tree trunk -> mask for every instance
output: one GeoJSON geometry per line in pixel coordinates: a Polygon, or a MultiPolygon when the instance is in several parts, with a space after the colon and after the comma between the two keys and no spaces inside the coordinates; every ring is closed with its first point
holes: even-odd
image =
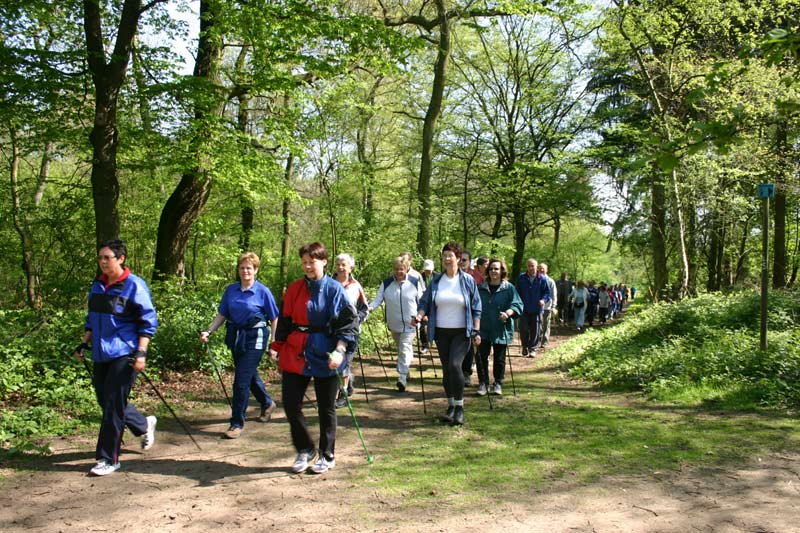
{"type": "Polygon", "coordinates": [[[420,171],[417,190],[417,197],[419,204],[419,212],[417,244],[418,251],[427,258],[430,247],[431,190],[433,152],[436,126],[442,110],[447,68],[451,49],[450,23],[447,17],[447,12],[444,0],[435,0],[437,12],[439,33],[439,43],[435,65],[431,96],[424,120],[420,171]]]}
{"type": "MultiPolygon", "coordinates": [[[[290,202],[288,196],[284,196],[282,207],[282,234],[280,264],[280,276],[282,291],[285,291],[288,285],[288,269],[289,253],[290,231],[291,226],[290,221],[290,202]]],[[[286,164],[285,169],[284,179],[287,191],[291,190],[294,164],[294,158],[293,154],[289,154],[286,164]]]]}
{"type": "Polygon", "coordinates": [[[653,279],[654,285],[652,292],[656,301],[664,299],[668,285],[668,278],[666,246],[666,192],[661,173],[657,168],[653,168],[651,179],[651,212],[650,216],[651,234],[651,247],[654,275],[653,279]]]}
{"type": "Polygon", "coordinates": [[[33,239],[29,228],[23,219],[18,185],[20,154],[15,130],[11,128],[10,133],[11,154],[10,169],[10,189],[12,200],[12,218],[14,227],[19,236],[22,254],[22,267],[26,281],[26,303],[32,309],[39,309],[41,305],[41,300],[38,294],[38,281],[33,263],[33,239]]]}
{"type": "Polygon", "coordinates": [[[511,267],[510,279],[514,283],[523,269],[524,256],[525,252],[525,243],[527,236],[525,221],[525,214],[523,208],[516,207],[513,213],[514,235],[514,244],[515,250],[511,267]]]}
{"type": "Polygon", "coordinates": [[[204,124],[220,115],[224,104],[223,96],[218,92],[219,82],[219,65],[221,61],[223,48],[215,27],[220,6],[212,0],[200,0],[200,33],[197,58],[193,75],[209,92],[198,97],[195,106],[195,120],[199,124],[193,140],[196,161],[194,167],[184,173],[178,185],[167,201],[162,211],[158,227],[155,262],[153,275],[155,279],[164,279],[174,275],[181,277],[185,275],[185,255],[192,226],[201,213],[209,197],[212,178],[208,159],[213,151],[214,134],[204,124]]]}
{"type": "MultiPolygon", "coordinates": [[[[786,169],[789,164],[787,153],[787,133],[785,121],[779,121],[777,125],[776,138],[776,150],[778,154],[778,170],[775,177],[775,193],[773,214],[774,218],[773,243],[773,266],[772,277],[773,288],[783,288],[786,284],[787,257],[786,252],[786,201],[785,184],[788,180],[786,169]]],[[[769,227],[763,230],[768,231],[769,227]]]]}
{"type": "Polygon", "coordinates": [[[117,169],[118,132],[116,127],[119,90],[124,80],[130,58],[133,39],[136,33],[141,12],[141,0],[125,0],[121,12],[120,21],[116,31],[117,38],[110,61],[106,63],[102,23],[101,4],[96,0],[84,0],[84,29],[87,47],[87,63],[95,88],[95,109],[93,127],[89,136],[93,151],[91,178],[93,200],[95,213],[96,243],[119,236],[118,204],[119,188],[117,169]]]}

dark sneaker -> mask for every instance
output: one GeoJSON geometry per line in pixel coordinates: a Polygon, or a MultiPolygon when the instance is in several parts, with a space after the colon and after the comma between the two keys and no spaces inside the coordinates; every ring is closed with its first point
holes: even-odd
{"type": "Polygon", "coordinates": [[[441,420],[443,423],[452,424],[455,410],[455,406],[449,406],[445,414],[441,416],[441,420]]]}
{"type": "Polygon", "coordinates": [[[402,382],[399,379],[396,384],[398,392],[405,392],[406,388],[406,385],[402,382]]]}
{"type": "Polygon", "coordinates": [[[345,407],[347,404],[347,400],[344,396],[340,396],[335,402],[335,407],[338,408],[336,409],[345,407]]]}
{"type": "Polygon", "coordinates": [[[453,417],[452,426],[459,426],[464,424],[464,410],[463,406],[455,406],[453,417]]]}

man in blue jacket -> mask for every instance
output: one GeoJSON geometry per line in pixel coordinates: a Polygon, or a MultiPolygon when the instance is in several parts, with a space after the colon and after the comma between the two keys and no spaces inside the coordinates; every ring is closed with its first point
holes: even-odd
{"type": "Polygon", "coordinates": [[[124,264],[127,255],[125,243],[117,238],[100,243],[97,257],[101,274],[95,280],[90,289],[83,341],[76,351],[76,357],[83,361],[85,351],[90,349],[93,362],[93,382],[98,402],[102,409],[102,419],[96,449],[97,464],[89,471],[92,475],[103,476],[111,474],[120,468],[119,458],[123,432],[126,425],[135,436],[142,437],[141,448],[146,450],[153,446],[157,417],[142,415],[128,400],[137,374],[144,370],[148,346],[158,324],[150,293],[144,280],[132,274],[124,264]]]}
{"type": "Polygon", "coordinates": [[[537,271],[539,262],[531,257],[526,264],[526,271],[519,276],[516,287],[524,305],[523,312],[519,319],[519,329],[523,356],[532,357],[536,356],[536,349],[540,341],[542,319],[545,303],[550,301],[550,292],[546,279],[537,271]]]}

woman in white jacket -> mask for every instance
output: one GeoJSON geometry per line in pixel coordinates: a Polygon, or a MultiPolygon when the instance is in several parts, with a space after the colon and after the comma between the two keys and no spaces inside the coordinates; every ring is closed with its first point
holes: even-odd
{"type": "Polygon", "coordinates": [[[575,318],[577,330],[580,331],[584,328],[585,313],[589,300],[589,293],[583,280],[579,280],[569,296],[569,300],[571,301],[575,312],[575,318]]]}
{"type": "Polygon", "coordinates": [[[399,255],[394,261],[393,270],[394,274],[382,282],[378,290],[377,296],[369,305],[370,313],[378,308],[382,303],[386,303],[386,315],[387,325],[392,335],[398,350],[397,363],[398,378],[397,387],[400,392],[405,392],[409,370],[413,360],[413,345],[416,333],[416,327],[411,325],[412,318],[416,316],[418,303],[424,292],[424,285],[421,280],[408,274],[410,267],[408,260],[399,255]]]}

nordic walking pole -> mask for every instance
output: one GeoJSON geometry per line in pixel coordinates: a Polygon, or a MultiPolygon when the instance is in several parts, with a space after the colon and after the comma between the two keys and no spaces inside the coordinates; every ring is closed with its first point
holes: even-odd
{"type": "Polygon", "coordinates": [[[349,397],[346,392],[341,374],[337,367],[335,370],[339,383],[341,389],[342,388],[345,399],[352,418],[356,427],[359,436],[363,447],[367,457],[367,462],[371,464],[374,460],[373,456],[369,452],[362,433],[357,421],[355,414],[350,401],[349,397]]]}
{"type": "MultiPolygon", "coordinates": [[[[203,451],[188,428],[183,422],[177,415],[172,408],[166,401],[149,377],[144,371],[138,373],[144,378],[154,391],[171,414],[181,426],[187,434],[198,449],[198,450],[203,451]]],[[[131,359],[130,363],[133,364],[133,359],[131,359]]]]}
{"type": "MultiPolygon", "coordinates": [[[[516,396],[516,392],[514,379],[513,368],[511,361],[512,357],[510,350],[507,350],[507,355],[506,360],[507,358],[511,378],[513,395],[516,396]]],[[[521,347],[521,343],[520,341],[520,345],[521,347]]]]}
{"type": "MultiPolygon", "coordinates": [[[[431,349],[430,340],[428,339],[429,342],[428,351],[431,361],[431,365],[433,369],[435,379],[439,379],[436,371],[436,367],[431,349]]],[[[428,319],[426,315],[424,318],[423,316],[423,322],[427,322],[428,319]]],[[[426,329],[426,335],[427,333],[427,327],[426,329]]]]}
{"type": "Polygon", "coordinates": [[[423,411],[426,416],[427,414],[426,403],[426,399],[424,387],[424,379],[422,361],[422,356],[420,344],[420,333],[419,329],[416,329],[416,340],[418,356],[418,360],[420,376],[420,380],[422,393],[423,405],[423,411]]]}
{"type": "Polygon", "coordinates": [[[230,407],[232,407],[231,399],[227,391],[223,380],[221,376],[212,351],[208,342],[205,343],[205,345],[213,368],[217,376],[222,389],[225,395],[227,401],[230,407]]]}
{"type": "Polygon", "coordinates": [[[362,378],[364,389],[365,396],[367,405],[369,402],[366,380],[364,369],[363,361],[363,357],[360,350],[360,346],[357,344],[357,351],[360,365],[362,373],[362,378]]]}
{"type": "Polygon", "coordinates": [[[382,360],[380,349],[375,339],[371,326],[366,328],[368,330],[369,334],[374,346],[380,362],[381,367],[384,373],[388,384],[391,385],[391,381],[388,377],[388,374],[382,360]]]}

